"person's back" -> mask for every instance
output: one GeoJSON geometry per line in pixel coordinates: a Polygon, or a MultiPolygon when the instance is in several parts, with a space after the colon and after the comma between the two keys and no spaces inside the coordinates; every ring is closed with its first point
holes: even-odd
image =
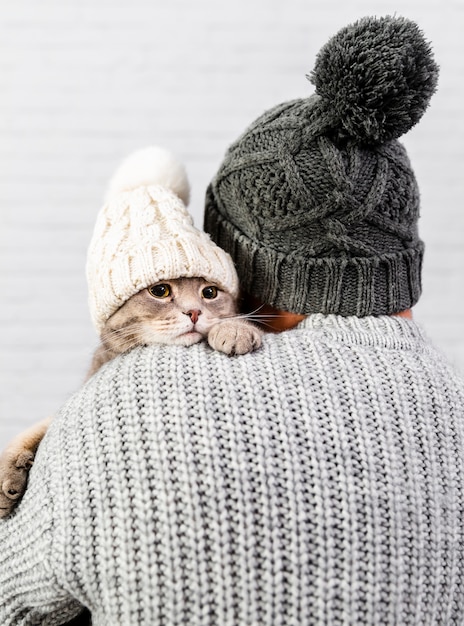
{"type": "Polygon", "coordinates": [[[464,517],[464,387],[414,322],[393,317],[357,319],[314,314],[290,332],[267,336],[260,352],[231,359],[201,344],[190,348],[163,346],[137,349],[107,365],[65,407],[41,447],[28,490],[16,516],[0,526],[2,553],[0,588],[9,592],[0,609],[1,624],[56,623],[76,610],[75,598],[91,609],[93,625],[215,624],[402,624],[432,625],[461,623],[464,619],[462,521],[464,517]],[[29,545],[16,545],[18,531],[30,537],[29,545]],[[26,572],[18,585],[18,571],[26,572]]]}

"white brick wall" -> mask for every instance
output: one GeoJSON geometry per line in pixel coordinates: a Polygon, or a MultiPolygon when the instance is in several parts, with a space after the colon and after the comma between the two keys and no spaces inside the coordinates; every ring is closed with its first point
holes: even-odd
{"type": "Polygon", "coordinates": [[[228,144],[262,111],[282,101],[311,93],[305,74],[310,71],[318,49],[338,28],[364,15],[398,13],[416,20],[432,41],[441,69],[440,88],[427,115],[405,140],[421,187],[423,210],[421,233],[427,244],[423,297],[415,315],[452,360],[464,371],[463,292],[464,258],[463,162],[464,131],[462,117],[464,38],[464,3],[460,0],[397,1],[288,0],[236,0],[227,3],[210,0],[131,0],[17,0],[1,3],[0,22],[0,446],[23,427],[55,410],[80,384],[96,341],[87,311],[84,275],[85,251],[107,180],[120,159],[132,150],[154,142],[173,150],[186,162],[193,187],[192,211],[201,226],[204,191],[228,144]]]}

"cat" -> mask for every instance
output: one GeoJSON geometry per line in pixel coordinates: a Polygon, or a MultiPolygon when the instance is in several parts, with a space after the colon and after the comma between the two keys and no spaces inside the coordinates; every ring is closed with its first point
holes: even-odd
{"type": "MultiPolygon", "coordinates": [[[[229,355],[242,355],[260,347],[262,340],[261,330],[238,312],[237,300],[229,293],[199,277],[168,280],[152,285],[129,298],[107,321],[100,335],[100,344],[94,354],[86,380],[93,376],[106,362],[136,347],[157,344],[179,345],[188,347],[205,339],[213,349],[229,355]]],[[[33,463],[37,449],[52,419],[47,418],[16,437],[0,456],[0,518],[8,516],[20,500],[26,489],[28,473],[33,463]]]]}

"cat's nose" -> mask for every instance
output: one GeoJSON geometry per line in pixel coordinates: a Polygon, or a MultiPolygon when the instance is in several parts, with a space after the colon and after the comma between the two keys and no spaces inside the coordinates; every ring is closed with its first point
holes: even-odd
{"type": "Polygon", "coordinates": [[[191,319],[194,324],[198,321],[198,319],[201,314],[201,310],[196,309],[192,309],[183,313],[187,315],[191,318],[191,319]]]}

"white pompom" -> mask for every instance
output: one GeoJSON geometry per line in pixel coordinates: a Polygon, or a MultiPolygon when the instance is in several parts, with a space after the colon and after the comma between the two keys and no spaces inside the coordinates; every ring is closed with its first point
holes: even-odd
{"type": "Polygon", "coordinates": [[[152,146],[134,152],[123,161],[114,174],[109,184],[106,196],[106,200],[120,192],[127,191],[140,187],[158,184],[174,192],[187,206],[189,201],[190,187],[184,166],[173,154],[162,148],[152,146]]]}

